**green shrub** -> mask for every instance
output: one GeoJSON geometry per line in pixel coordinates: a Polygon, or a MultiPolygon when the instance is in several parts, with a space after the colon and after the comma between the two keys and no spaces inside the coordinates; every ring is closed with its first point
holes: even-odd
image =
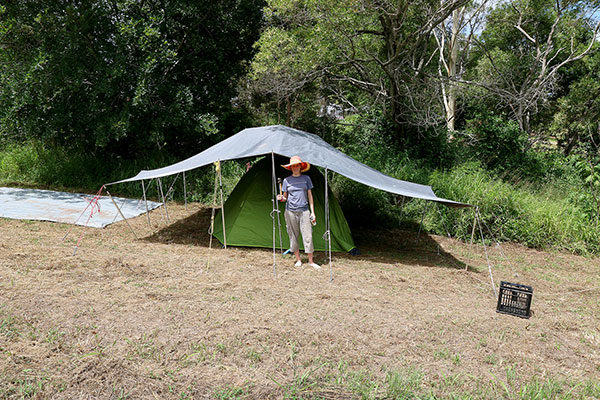
{"type": "MultiPolygon", "coordinates": [[[[438,195],[477,206],[480,210],[484,233],[487,238],[493,235],[496,239],[519,242],[531,247],[565,250],[581,254],[600,252],[600,227],[591,225],[589,215],[561,192],[557,192],[554,186],[531,187],[506,183],[486,172],[477,163],[467,163],[448,172],[437,171],[432,174],[430,183],[438,195]]],[[[467,238],[471,235],[473,223],[473,213],[464,210],[444,209],[443,213],[445,221],[451,228],[451,233],[463,239],[467,238]]],[[[427,228],[441,234],[440,223],[432,222],[437,218],[429,215],[427,228]]],[[[578,187],[571,187],[573,191],[578,187]]]]}

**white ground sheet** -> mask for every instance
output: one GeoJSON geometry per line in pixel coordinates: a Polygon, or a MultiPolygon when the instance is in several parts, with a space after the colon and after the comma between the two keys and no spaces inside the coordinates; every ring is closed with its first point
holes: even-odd
{"type": "MultiPolygon", "coordinates": [[[[94,195],[76,193],[60,192],[45,190],[12,188],[0,187],[0,217],[4,218],[34,220],[41,220],[71,224],[84,225],[97,228],[103,228],[108,225],[123,219],[113,203],[108,196],[102,196],[98,201],[98,206],[93,209],[93,214],[90,218],[91,207],[87,207],[89,202],[93,200],[94,195]]],[[[124,215],[127,219],[135,217],[146,212],[146,206],[143,200],[139,200],[113,197],[124,215]]],[[[149,210],[159,207],[161,203],[147,201],[149,210]]]]}

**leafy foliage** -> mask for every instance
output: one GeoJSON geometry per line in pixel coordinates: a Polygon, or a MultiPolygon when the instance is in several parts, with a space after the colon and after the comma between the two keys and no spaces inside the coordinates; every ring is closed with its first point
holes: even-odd
{"type": "Polygon", "coordinates": [[[210,142],[218,130],[235,94],[235,80],[245,72],[245,61],[252,56],[252,44],[257,39],[262,17],[260,1],[248,0],[186,2],[172,0],[167,8],[159,1],[142,2],[131,0],[108,2],[97,0],[76,1],[9,2],[1,11],[3,15],[0,31],[0,81],[5,84],[0,89],[0,132],[5,139],[20,140],[35,139],[89,151],[101,149],[105,152],[125,156],[138,156],[149,149],[166,148],[173,154],[181,154],[210,142]]]}

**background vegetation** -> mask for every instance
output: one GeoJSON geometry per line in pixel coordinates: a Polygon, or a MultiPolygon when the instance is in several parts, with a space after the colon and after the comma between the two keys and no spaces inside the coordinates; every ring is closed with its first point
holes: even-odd
{"type": "MultiPolygon", "coordinates": [[[[585,254],[600,251],[600,92],[597,11],[596,1],[515,0],[502,2],[480,1],[261,0],[187,1],[82,0],[78,1],[7,1],[0,5],[0,180],[5,184],[96,191],[102,184],[188,157],[249,126],[281,123],[316,133],[341,150],[367,164],[397,178],[432,185],[438,195],[477,205],[484,221],[482,229],[487,239],[519,241],[529,246],[560,249],[585,254]]],[[[449,209],[380,192],[334,175],[333,186],[352,225],[411,226],[423,216],[427,230],[471,239],[474,211],[449,209]]],[[[212,171],[208,168],[187,175],[192,200],[207,201],[212,187],[212,171]]],[[[245,160],[226,167],[228,189],[244,171],[245,160]]],[[[124,194],[139,196],[139,187],[131,184],[117,187],[124,194]]]]}

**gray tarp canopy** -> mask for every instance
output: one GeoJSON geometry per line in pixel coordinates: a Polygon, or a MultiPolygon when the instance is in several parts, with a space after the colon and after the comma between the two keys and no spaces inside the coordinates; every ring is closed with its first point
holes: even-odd
{"type": "Polygon", "coordinates": [[[403,196],[434,201],[456,207],[466,207],[470,205],[437,197],[431,187],[400,180],[384,174],[354,159],[338,150],[316,135],[281,125],[275,125],[245,129],[238,133],[200,153],[185,160],[162,168],[151,170],[143,170],[133,177],[108,184],[114,184],[163,177],[187,171],[207,165],[217,161],[221,161],[265,155],[273,153],[288,157],[296,155],[300,156],[302,160],[338,173],[357,182],[382,190],[403,196]]]}

